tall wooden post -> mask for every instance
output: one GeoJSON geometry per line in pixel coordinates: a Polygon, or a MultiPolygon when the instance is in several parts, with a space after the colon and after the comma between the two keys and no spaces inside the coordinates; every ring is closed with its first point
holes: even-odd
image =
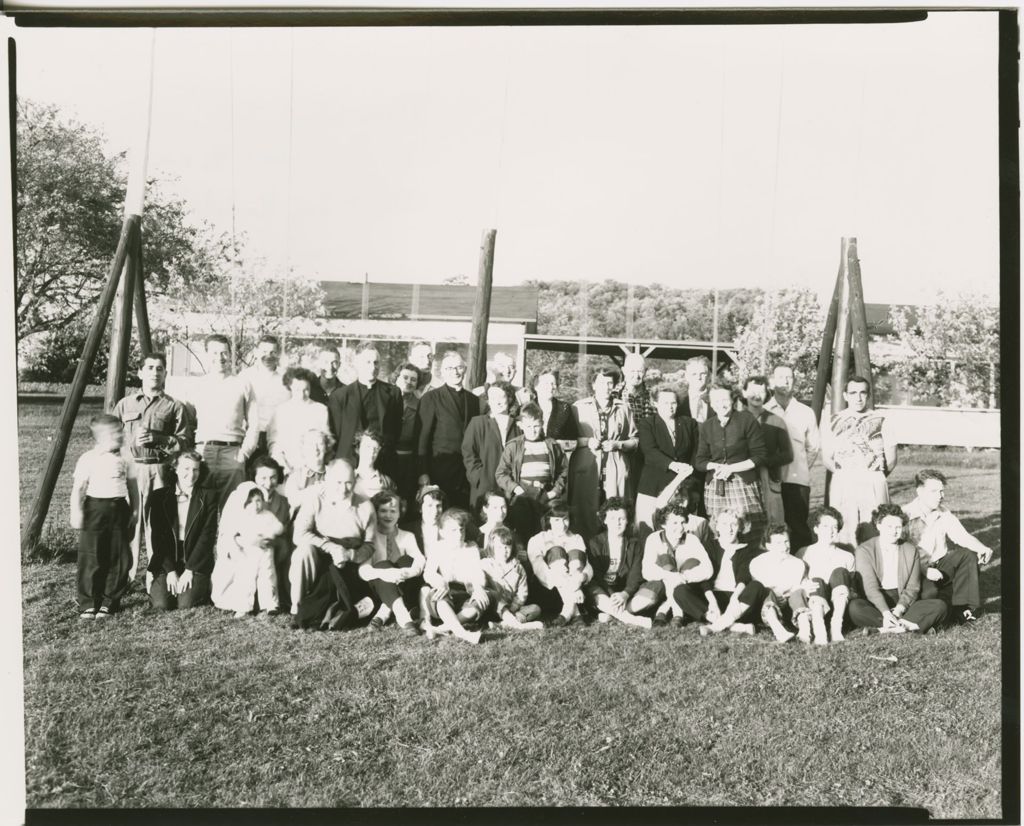
{"type": "Polygon", "coordinates": [[[125,264],[133,234],[137,232],[141,220],[138,215],[130,215],[125,218],[114,259],[109,270],[107,282],[97,304],[96,310],[70,390],[63,404],[56,433],[51,444],[45,465],[39,479],[32,506],[22,533],[22,550],[29,555],[33,554],[39,541],[57,479],[63,464],[71,434],[92,367],[99,349],[125,264]]]}
{"type": "Polygon", "coordinates": [[[108,360],[104,409],[110,413],[124,394],[125,383],[132,328],[132,314],[135,292],[135,276],[139,268],[138,257],[141,247],[138,243],[139,224],[137,222],[129,240],[124,272],[119,285],[116,298],[117,311],[112,319],[110,345],[110,355],[108,360]]]}
{"type": "Polygon", "coordinates": [[[717,377],[718,349],[719,321],[719,291],[716,287],[714,291],[713,318],[712,341],[711,381],[714,382],[717,377]]]}
{"type": "Polygon", "coordinates": [[[826,389],[831,375],[834,339],[838,319],[840,302],[843,286],[845,269],[841,259],[822,337],[822,344],[818,362],[818,367],[811,407],[817,422],[821,421],[826,389]]]}
{"type": "Polygon", "coordinates": [[[585,280],[580,280],[578,293],[580,300],[580,308],[581,332],[577,364],[577,397],[582,398],[588,395],[588,358],[587,340],[589,333],[589,282],[585,280]]]}
{"type": "Polygon", "coordinates": [[[468,389],[483,386],[486,377],[487,333],[490,314],[496,230],[491,229],[484,232],[481,244],[478,274],[478,287],[475,300],[469,347],[468,367],[465,381],[468,389]]]}
{"type": "Polygon", "coordinates": [[[135,288],[134,295],[137,334],[141,353],[146,354],[153,352],[153,346],[146,302],[144,283],[143,248],[141,226],[140,231],[136,235],[137,254],[129,258],[129,262],[135,262],[137,267],[134,277],[135,288]]]}
{"type": "Polygon", "coordinates": [[[856,238],[850,238],[847,253],[847,267],[849,284],[851,325],[855,372],[868,380],[870,397],[873,405],[874,393],[874,386],[869,354],[867,323],[856,238]]]}
{"type": "Polygon", "coordinates": [[[843,410],[845,406],[843,395],[847,378],[849,374],[849,359],[852,331],[850,321],[850,294],[847,262],[848,238],[842,240],[842,259],[843,275],[835,342],[833,354],[831,414],[835,415],[843,410]]]}

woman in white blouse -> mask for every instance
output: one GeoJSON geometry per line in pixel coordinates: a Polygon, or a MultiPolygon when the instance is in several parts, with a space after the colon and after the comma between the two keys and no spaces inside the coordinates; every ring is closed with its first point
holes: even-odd
{"type": "Polygon", "coordinates": [[[319,380],[312,372],[303,368],[290,368],[284,372],[283,383],[289,390],[292,397],[275,408],[267,427],[267,441],[270,454],[282,467],[286,477],[302,465],[303,455],[302,439],[309,430],[323,432],[328,450],[334,441],[329,425],[327,406],[310,399],[310,388],[319,380]]]}
{"type": "Polygon", "coordinates": [[[416,627],[409,611],[409,604],[415,605],[422,581],[425,560],[412,533],[397,527],[402,511],[402,498],[394,491],[380,491],[371,499],[376,515],[376,530],[373,541],[374,550],[371,558],[359,567],[359,577],[368,582],[380,605],[370,622],[371,630],[380,630],[393,616],[401,629],[407,633],[416,635],[416,627]]]}

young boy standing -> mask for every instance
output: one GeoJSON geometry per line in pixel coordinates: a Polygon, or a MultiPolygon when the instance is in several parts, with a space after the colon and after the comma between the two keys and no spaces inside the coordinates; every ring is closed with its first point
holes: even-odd
{"type": "Polygon", "coordinates": [[[136,480],[121,452],[124,438],[122,425],[117,416],[101,414],[91,418],[90,427],[95,446],[80,457],[75,467],[71,497],[71,526],[80,532],[78,560],[78,600],[81,619],[105,618],[116,612],[129,584],[128,574],[132,564],[130,542],[138,515],[138,494],[136,480]]]}

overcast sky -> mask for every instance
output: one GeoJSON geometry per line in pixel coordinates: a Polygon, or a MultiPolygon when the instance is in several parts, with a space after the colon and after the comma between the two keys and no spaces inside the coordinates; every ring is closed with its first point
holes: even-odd
{"type": "MultiPolygon", "coordinates": [[[[696,286],[806,285],[830,292],[843,234],[858,237],[867,300],[923,302],[940,290],[998,292],[997,15],[935,12],[923,23],[848,26],[158,30],[150,169],[192,205],[195,214],[228,231],[233,201],[237,231],[248,233],[254,253],[324,279],[435,282],[464,273],[475,281],[481,230],[497,227],[495,283],[512,285],[528,278],[606,278],[696,286]]],[[[18,40],[18,93],[55,104],[107,133],[111,149],[127,149],[142,120],[150,31],[17,29],[6,20],[1,24],[18,40]],[[123,95],[126,73],[134,86],[123,95]]]]}

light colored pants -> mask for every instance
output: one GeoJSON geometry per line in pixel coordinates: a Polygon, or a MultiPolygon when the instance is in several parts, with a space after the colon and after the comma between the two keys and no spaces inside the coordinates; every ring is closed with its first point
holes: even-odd
{"type": "MultiPolygon", "coordinates": [[[[166,486],[170,472],[165,464],[142,464],[133,462],[138,485],[139,499],[139,518],[137,519],[134,533],[130,540],[130,545],[132,560],[129,575],[129,581],[134,580],[138,568],[141,549],[141,540],[144,533],[148,556],[152,556],[150,513],[150,493],[166,486]]],[[[147,574],[147,592],[150,583],[147,574]]]]}
{"type": "Polygon", "coordinates": [[[292,553],[289,568],[290,597],[291,601],[291,613],[295,614],[302,599],[312,588],[321,569],[326,555],[323,551],[311,545],[304,545],[295,547],[292,553]]]}
{"type": "Polygon", "coordinates": [[[254,600],[258,597],[260,610],[277,610],[279,605],[277,594],[277,580],[273,549],[265,549],[258,547],[247,547],[238,559],[234,583],[236,590],[237,601],[235,607],[236,611],[251,611],[254,607],[254,600]]]}

